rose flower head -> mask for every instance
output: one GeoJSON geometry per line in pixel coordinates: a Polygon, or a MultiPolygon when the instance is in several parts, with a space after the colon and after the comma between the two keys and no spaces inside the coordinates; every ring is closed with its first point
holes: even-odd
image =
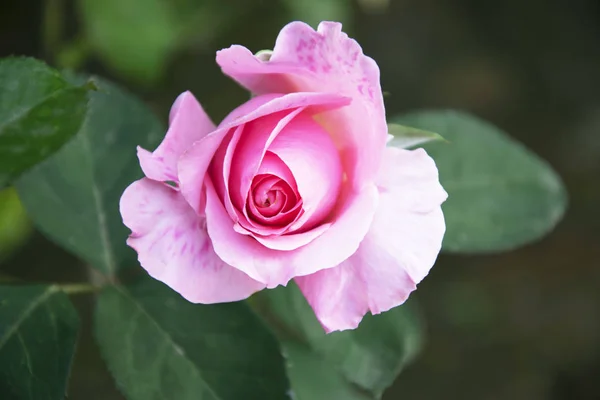
{"type": "Polygon", "coordinates": [[[191,92],[181,94],[171,108],[168,131],[162,143],[152,152],[138,147],[138,155],[145,177],[131,184],[121,197],[120,208],[124,223],[132,231],[127,243],[136,250],[142,267],[155,279],[162,281],[191,302],[208,304],[241,300],[262,289],[273,288],[295,280],[326,332],[356,328],[366,312],[379,313],[403,303],[432,267],[440,250],[445,228],[441,205],[448,196],[439,183],[437,167],[425,151],[386,147],[388,134],[377,62],[364,55],[359,44],[342,32],[340,23],[322,22],[316,31],[302,22],[293,22],[281,29],[272,52],[256,55],[238,44],[217,52],[216,60],[223,71],[254,95],[215,126],[191,92]]]}

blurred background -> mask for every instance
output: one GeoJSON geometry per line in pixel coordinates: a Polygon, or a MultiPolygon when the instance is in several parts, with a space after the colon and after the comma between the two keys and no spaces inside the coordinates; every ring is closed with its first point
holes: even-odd
{"type": "MultiPolygon", "coordinates": [[[[550,162],[562,177],[571,196],[566,217],[549,237],[517,251],[495,256],[442,256],[416,295],[428,327],[425,350],[388,391],[385,399],[537,400],[600,400],[600,97],[600,1],[596,0],[453,0],[132,0],[0,0],[0,56],[27,55],[42,58],[54,66],[85,71],[111,78],[145,99],[165,121],[171,104],[179,92],[191,89],[216,122],[248,97],[246,93],[222,75],[214,60],[216,51],[236,42],[256,51],[272,47],[280,27],[297,18],[314,25],[322,19],[340,20],[346,30],[380,66],[387,111],[391,115],[421,108],[459,108],[492,121],[550,162]]],[[[31,228],[12,192],[0,192],[0,273],[20,279],[71,282],[88,279],[79,261],[45,239],[31,228]]],[[[89,331],[91,298],[80,296],[75,299],[85,324],[72,373],[70,399],[122,399],[106,370],[89,331]]]]}

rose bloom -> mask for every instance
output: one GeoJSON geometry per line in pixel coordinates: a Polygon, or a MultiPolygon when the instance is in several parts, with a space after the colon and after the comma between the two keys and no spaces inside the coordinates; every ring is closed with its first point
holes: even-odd
{"type": "Polygon", "coordinates": [[[238,44],[218,52],[216,59],[222,70],[255,96],[232,112],[216,127],[190,92],[181,93],[171,108],[169,129],[162,143],[153,153],[138,147],[138,157],[145,177],[126,188],[119,206],[125,224],[132,232],[127,242],[138,254],[140,263],[154,279],[162,281],[191,302],[208,304],[241,300],[262,289],[285,285],[294,278],[326,332],[356,328],[367,311],[377,314],[403,303],[432,267],[439,252],[445,227],[441,204],[448,196],[440,185],[434,161],[421,149],[412,151],[386,146],[388,135],[378,65],[363,53],[360,46],[341,31],[340,23],[322,22],[316,31],[302,22],[293,22],[282,28],[270,57],[255,55],[238,44]]]}

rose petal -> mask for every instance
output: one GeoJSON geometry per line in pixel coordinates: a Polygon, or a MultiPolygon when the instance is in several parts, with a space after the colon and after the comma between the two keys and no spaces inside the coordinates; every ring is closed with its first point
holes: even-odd
{"type": "Polygon", "coordinates": [[[238,45],[232,45],[231,47],[218,51],[216,55],[216,60],[224,73],[234,79],[243,86],[252,92],[257,94],[272,93],[290,93],[299,91],[295,83],[289,79],[289,75],[291,74],[316,78],[316,74],[298,63],[282,61],[275,63],[262,60],[245,47],[238,45]],[[265,73],[269,75],[267,79],[264,78],[265,73]]]}
{"type": "Polygon", "coordinates": [[[316,114],[347,105],[350,99],[342,95],[327,93],[293,93],[286,95],[272,95],[256,96],[234,111],[221,123],[217,129],[192,145],[179,159],[178,166],[178,175],[182,195],[199,215],[203,213],[203,208],[201,202],[202,194],[204,189],[202,183],[205,179],[206,172],[214,154],[225,136],[231,129],[261,117],[281,111],[302,107],[307,107],[305,112],[316,114]]]}
{"type": "MultiPolygon", "coordinates": [[[[277,173],[288,176],[285,172],[291,170],[292,175],[287,180],[293,180],[297,186],[298,197],[302,199],[302,213],[293,221],[289,229],[278,224],[271,229],[261,218],[257,219],[264,224],[258,226],[249,218],[244,207],[243,212],[246,218],[239,216],[233,218],[241,226],[236,230],[245,234],[256,233],[255,237],[261,243],[272,249],[281,250],[292,250],[309,243],[325,231],[329,225],[324,225],[318,229],[310,231],[314,226],[330,214],[338,199],[342,177],[342,173],[339,155],[331,139],[321,126],[308,115],[301,113],[302,109],[297,109],[284,117],[278,114],[273,114],[255,121],[255,125],[247,124],[242,138],[236,145],[235,159],[230,176],[233,204],[246,203],[251,181],[257,173],[261,173],[261,169],[278,167],[277,173]],[[273,154],[277,160],[268,157],[269,153],[273,154]],[[278,237],[283,232],[290,232],[286,235],[278,237]],[[302,227],[302,232],[292,234],[302,227]]],[[[234,138],[229,145],[224,167],[226,172],[234,157],[228,157],[234,138]]],[[[230,207],[226,198],[225,205],[229,213],[230,207]]]]}
{"type": "Polygon", "coordinates": [[[240,234],[247,235],[257,238],[271,236],[279,236],[283,234],[288,230],[291,223],[297,219],[298,215],[302,212],[301,207],[302,203],[298,202],[292,209],[280,213],[273,217],[266,218],[270,224],[268,225],[259,221],[255,222],[248,215],[248,211],[246,211],[245,215],[247,219],[238,221],[234,225],[234,230],[240,234]]]}
{"type": "Polygon", "coordinates": [[[387,147],[383,162],[383,166],[377,182],[382,197],[382,202],[373,222],[375,227],[370,235],[376,243],[385,248],[398,260],[414,282],[419,283],[427,274],[435,261],[440,250],[445,228],[444,218],[440,206],[447,198],[447,194],[439,182],[438,171],[434,161],[423,149],[409,150],[387,147]]]}
{"type": "MultiPolygon", "coordinates": [[[[263,236],[283,233],[288,228],[279,224],[274,227],[254,222],[249,218],[246,206],[252,180],[260,171],[266,155],[266,147],[272,140],[297,114],[306,108],[301,107],[294,110],[280,112],[263,117],[237,128],[229,142],[222,163],[217,157],[211,165],[212,176],[216,176],[217,182],[221,177],[224,182],[225,190],[222,198],[226,209],[241,233],[251,235],[258,234],[263,236]],[[223,169],[219,175],[218,168],[223,169]],[[216,170],[212,165],[217,165],[216,170]]],[[[298,214],[296,206],[279,218],[274,219],[273,223],[287,221],[291,223],[298,214]]],[[[288,168],[280,162],[277,167],[277,171],[293,182],[294,187],[296,187],[295,181],[288,168]]],[[[263,168],[276,168],[274,155],[268,157],[263,168]]]]}
{"type": "Polygon", "coordinates": [[[287,190],[283,189],[274,189],[275,184],[281,182],[281,179],[275,176],[271,176],[272,179],[263,180],[259,183],[253,184],[252,193],[248,200],[248,205],[252,206],[252,212],[254,216],[261,218],[272,217],[281,211],[287,200],[287,192],[293,193],[286,183],[287,190]]]}
{"type": "Polygon", "coordinates": [[[391,148],[386,150],[379,181],[380,202],[370,230],[353,256],[336,267],[310,275],[296,278],[297,283],[315,312],[317,317],[327,332],[356,328],[367,310],[374,314],[386,311],[403,303],[416,286],[427,274],[434,263],[440,250],[445,227],[441,206],[447,195],[439,183],[437,170],[433,161],[422,149],[413,151],[391,148]]]}
{"type": "Polygon", "coordinates": [[[255,239],[266,247],[273,250],[291,251],[297,249],[310,243],[319,237],[331,227],[332,223],[324,223],[306,232],[296,233],[288,233],[283,235],[262,237],[260,236],[255,236],[255,239]]]}
{"type": "Polygon", "coordinates": [[[293,189],[297,194],[297,186],[296,181],[292,172],[288,166],[281,158],[271,151],[267,151],[264,156],[256,175],[273,175],[278,177],[287,183],[291,189],[293,189]]]}
{"type": "Polygon", "coordinates": [[[216,58],[224,73],[228,75],[255,94],[269,93],[275,90],[282,92],[307,91],[338,93],[353,97],[352,105],[323,116],[343,157],[344,168],[355,189],[374,178],[379,168],[381,157],[387,138],[387,127],[382,93],[379,80],[379,70],[375,61],[364,55],[360,46],[341,31],[341,23],[322,22],[316,31],[303,22],[292,22],[281,30],[269,61],[261,61],[240,45],[219,51],[216,58]]]}
{"type": "MultiPolygon", "coordinates": [[[[244,210],[243,214],[244,218],[239,220],[239,224],[235,224],[234,228],[237,232],[253,236],[257,238],[267,236],[278,236],[284,233],[289,229],[289,225],[297,219],[301,214],[302,200],[298,201],[296,196],[288,187],[288,191],[284,192],[286,205],[284,204],[282,210],[271,216],[259,210],[253,202],[249,201],[247,206],[244,210]],[[288,203],[295,203],[289,208],[288,203]]],[[[281,182],[280,178],[272,177],[279,182],[281,182]]]]}
{"type": "Polygon", "coordinates": [[[361,192],[350,192],[338,214],[337,218],[327,230],[308,244],[293,251],[281,251],[269,249],[253,238],[234,231],[233,222],[219,199],[211,182],[206,180],[206,214],[207,228],[216,253],[228,264],[237,268],[271,288],[280,285],[285,285],[292,277],[311,274],[319,270],[336,266],[355,252],[370,226],[377,204],[378,197],[377,188],[373,185],[366,185],[361,192]]]}
{"type": "Polygon", "coordinates": [[[342,181],[342,168],[338,152],[330,137],[323,128],[310,117],[301,113],[289,123],[274,140],[268,149],[280,158],[291,171],[297,184],[299,194],[302,199],[304,213],[302,217],[292,225],[290,232],[301,228],[309,229],[329,215],[338,199],[342,181]]]}
{"type": "Polygon", "coordinates": [[[423,148],[408,150],[389,146],[385,151],[381,170],[376,180],[377,185],[381,191],[396,192],[398,199],[398,208],[410,210],[417,212],[428,212],[436,208],[446,200],[448,195],[439,182],[438,171],[435,162],[423,148]]]}
{"type": "Polygon", "coordinates": [[[230,181],[229,177],[232,160],[235,149],[245,129],[246,125],[242,124],[234,129],[230,139],[224,141],[218,149],[209,167],[209,173],[214,179],[215,185],[228,213],[234,221],[239,221],[243,204],[233,205],[230,192],[230,181]]]}
{"type": "Polygon", "coordinates": [[[235,134],[228,149],[224,165],[224,179],[228,181],[231,187],[229,192],[231,203],[241,210],[246,203],[252,180],[259,173],[260,167],[266,154],[268,146],[275,138],[304,108],[298,108],[289,112],[275,113],[255,120],[245,125],[244,135],[237,142],[235,134]]]}
{"type": "Polygon", "coordinates": [[[252,279],[242,272],[227,265],[215,254],[205,227],[204,219],[196,215],[179,193],[160,183],[145,178],[131,184],[125,191],[120,202],[120,209],[124,224],[133,231],[126,243],[138,252],[138,260],[151,276],[165,283],[191,302],[208,304],[241,300],[266,286],[252,279]]]}
{"type": "Polygon", "coordinates": [[[251,215],[255,217],[259,221],[266,224],[268,226],[271,221],[270,219],[281,213],[285,213],[284,207],[288,205],[287,203],[297,203],[296,195],[290,187],[288,183],[273,175],[269,175],[265,179],[263,175],[257,175],[256,183],[253,183],[251,194],[248,199],[247,207],[250,211],[251,215]],[[264,205],[265,200],[269,201],[269,205],[264,205]]]}
{"type": "Polygon", "coordinates": [[[178,183],[177,170],[177,160],[182,153],[195,142],[214,130],[215,126],[191,92],[187,91],[179,95],[172,107],[170,114],[170,126],[161,144],[152,153],[138,146],[138,156],[142,170],[148,178],[158,181],[170,181],[178,183]]]}

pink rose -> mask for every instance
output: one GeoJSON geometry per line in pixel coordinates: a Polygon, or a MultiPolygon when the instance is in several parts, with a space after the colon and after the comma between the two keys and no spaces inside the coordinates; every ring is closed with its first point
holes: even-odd
{"type": "Polygon", "coordinates": [[[238,45],[217,52],[217,62],[225,72],[256,96],[233,111],[216,128],[192,94],[187,92],[179,96],[170,112],[170,127],[161,145],[152,153],[138,147],[138,155],[145,177],[129,186],[121,198],[120,208],[124,223],[132,231],[127,243],[138,252],[140,264],[155,278],[170,286],[191,302],[214,303],[241,300],[262,289],[286,284],[294,278],[327,332],[357,327],[366,312],[379,313],[403,303],[432,267],[440,249],[445,226],[440,204],[448,197],[440,185],[434,161],[421,149],[413,151],[386,147],[387,129],[377,63],[363,54],[359,45],[342,32],[340,23],[322,22],[317,31],[300,22],[292,22],[281,30],[269,61],[238,45]]]}

